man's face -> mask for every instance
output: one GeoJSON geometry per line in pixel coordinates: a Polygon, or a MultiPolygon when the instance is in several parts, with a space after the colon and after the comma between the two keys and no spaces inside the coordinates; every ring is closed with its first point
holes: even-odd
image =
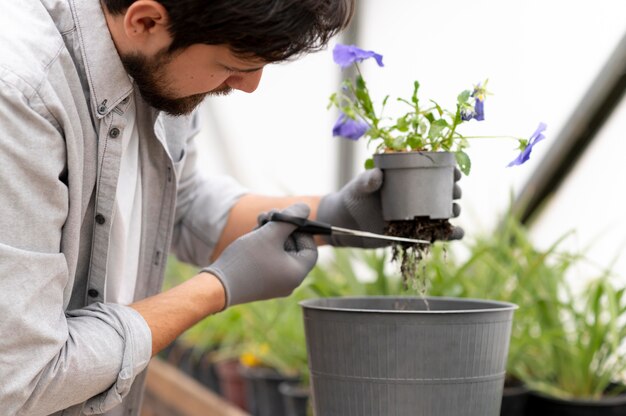
{"type": "Polygon", "coordinates": [[[193,45],[185,49],[170,53],[164,48],[151,57],[141,53],[122,54],[121,59],[127,72],[131,76],[145,101],[155,108],[175,116],[190,114],[208,95],[226,95],[235,89],[250,93],[257,89],[265,63],[258,60],[243,60],[235,57],[225,45],[193,45]]]}

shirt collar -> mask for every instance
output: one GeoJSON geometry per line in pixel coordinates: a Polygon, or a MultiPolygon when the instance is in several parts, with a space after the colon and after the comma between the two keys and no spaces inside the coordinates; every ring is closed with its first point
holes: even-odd
{"type": "Polygon", "coordinates": [[[102,7],[99,0],[70,0],[72,14],[76,25],[80,48],[90,89],[91,102],[93,113],[99,118],[104,117],[124,99],[129,96],[133,89],[133,85],[124,68],[108,28],[102,7]]]}

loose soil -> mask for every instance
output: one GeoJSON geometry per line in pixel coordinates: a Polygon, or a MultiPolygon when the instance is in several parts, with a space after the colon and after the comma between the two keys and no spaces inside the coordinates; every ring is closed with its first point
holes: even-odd
{"type": "MultiPolygon", "coordinates": [[[[426,289],[425,274],[423,270],[420,272],[419,267],[420,263],[430,251],[431,244],[394,243],[392,247],[392,261],[400,262],[400,268],[405,290],[414,290],[424,298],[426,294],[426,289]]],[[[433,220],[423,217],[417,217],[413,220],[403,221],[392,221],[388,222],[385,231],[386,235],[425,240],[433,243],[437,240],[446,241],[452,233],[453,227],[448,220],[444,219],[440,220],[433,220]]]]}

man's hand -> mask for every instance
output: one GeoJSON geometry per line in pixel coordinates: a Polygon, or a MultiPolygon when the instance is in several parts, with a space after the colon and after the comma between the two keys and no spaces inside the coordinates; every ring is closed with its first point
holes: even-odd
{"type": "MultiPolygon", "coordinates": [[[[322,198],[318,208],[317,219],[335,226],[372,232],[380,234],[384,233],[385,223],[382,214],[382,206],[380,196],[380,189],[383,183],[383,173],[378,167],[364,172],[359,175],[337,192],[329,194],[322,198]]],[[[390,243],[380,240],[349,236],[332,236],[327,238],[328,243],[335,246],[345,246],[367,248],[383,247],[390,243]]],[[[453,240],[463,238],[463,230],[459,227],[454,227],[449,239],[453,240]]],[[[461,198],[461,189],[455,182],[453,199],[461,198]]],[[[453,214],[456,218],[460,213],[460,206],[455,203],[453,207],[453,214]]],[[[455,181],[460,180],[461,172],[456,169],[455,174],[455,181]]]]}
{"type": "MultiPolygon", "coordinates": [[[[289,295],[303,280],[316,263],[318,254],[312,235],[294,232],[297,226],[282,222],[270,222],[232,242],[213,264],[203,270],[212,274],[220,280],[226,292],[226,307],[248,302],[289,295]]],[[[295,204],[283,210],[285,214],[308,218],[310,210],[306,204],[295,204]]]]}

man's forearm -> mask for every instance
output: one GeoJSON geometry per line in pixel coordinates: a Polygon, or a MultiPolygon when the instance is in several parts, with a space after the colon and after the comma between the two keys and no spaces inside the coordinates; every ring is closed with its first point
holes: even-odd
{"type": "Polygon", "coordinates": [[[225,295],[224,288],[216,277],[208,273],[201,273],[171,289],[156,295],[139,301],[130,305],[134,309],[140,313],[150,328],[152,335],[152,356],[156,354],[173,341],[183,332],[202,319],[223,309],[225,305],[225,295]]]}
{"type": "Polygon", "coordinates": [[[297,202],[305,202],[311,209],[310,218],[316,218],[318,205],[321,197],[316,196],[275,197],[256,195],[245,195],[235,204],[231,210],[225,227],[213,253],[211,260],[215,260],[224,249],[233,241],[237,238],[253,230],[257,225],[257,218],[259,214],[274,209],[283,209],[297,202]]]}

